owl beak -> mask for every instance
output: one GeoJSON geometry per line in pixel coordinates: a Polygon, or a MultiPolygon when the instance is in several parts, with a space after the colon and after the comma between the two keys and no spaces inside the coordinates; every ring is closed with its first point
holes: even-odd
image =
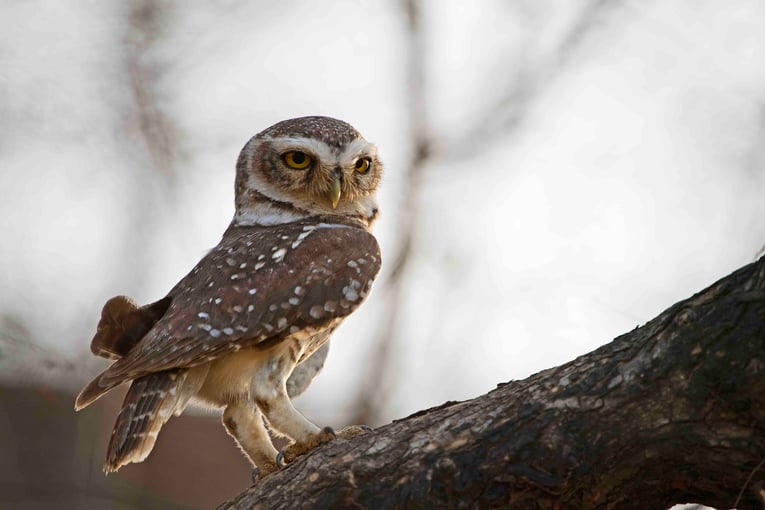
{"type": "Polygon", "coordinates": [[[336,208],[339,202],[341,194],[341,175],[334,175],[332,179],[331,185],[328,194],[328,198],[330,199],[333,209],[336,208]]]}

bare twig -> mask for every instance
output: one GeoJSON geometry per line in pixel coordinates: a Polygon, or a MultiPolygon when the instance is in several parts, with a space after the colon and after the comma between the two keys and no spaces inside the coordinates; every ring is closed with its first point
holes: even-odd
{"type": "Polygon", "coordinates": [[[163,4],[149,0],[134,0],[131,4],[129,22],[127,66],[137,121],[137,126],[148,151],[155,169],[169,173],[171,168],[176,150],[175,128],[160,107],[153,89],[158,73],[157,67],[147,62],[146,56],[147,50],[154,42],[158,34],[163,4]]]}

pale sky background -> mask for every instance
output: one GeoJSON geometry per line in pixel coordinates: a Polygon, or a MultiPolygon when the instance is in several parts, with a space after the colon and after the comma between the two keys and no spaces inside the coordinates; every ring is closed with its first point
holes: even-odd
{"type": "Polygon", "coordinates": [[[105,364],[91,356],[88,348],[105,299],[125,293],[143,304],[160,298],[218,241],[233,213],[234,164],[239,150],[253,134],[286,117],[319,114],[345,119],[378,145],[386,170],[380,196],[382,215],[376,228],[386,264],[369,301],[336,332],[326,367],[297,405],[315,422],[343,426],[363,378],[379,360],[371,351],[376,333],[386,321],[385,288],[402,225],[414,226],[415,241],[405,279],[386,380],[380,383],[381,423],[448,400],[476,397],[497,385],[565,362],[610,341],[755,258],[765,243],[765,7],[761,1],[425,1],[422,16],[424,108],[435,151],[423,170],[414,210],[402,207],[412,149],[409,114],[410,81],[406,19],[398,2],[363,0],[328,2],[166,2],[149,32],[130,24],[130,2],[3,2],[0,6],[0,333],[0,378],[62,386],[74,393],[105,364]],[[54,369],[41,369],[40,357],[58,360],[54,369]],[[151,147],[167,135],[166,151],[151,147]]]}

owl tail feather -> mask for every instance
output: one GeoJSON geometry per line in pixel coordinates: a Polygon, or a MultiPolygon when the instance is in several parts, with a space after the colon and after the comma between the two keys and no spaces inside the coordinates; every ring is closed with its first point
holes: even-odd
{"type": "Polygon", "coordinates": [[[133,382],[126,396],[121,410],[117,418],[107,450],[106,461],[103,468],[105,473],[114,472],[126,464],[143,461],[151,452],[160,429],[180,406],[184,404],[180,390],[187,376],[187,370],[169,370],[140,377],[133,382]]]}

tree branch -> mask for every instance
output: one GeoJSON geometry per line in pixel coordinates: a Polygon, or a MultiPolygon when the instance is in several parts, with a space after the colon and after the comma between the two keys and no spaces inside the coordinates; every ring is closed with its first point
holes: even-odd
{"type": "Polygon", "coordinates": [[[509,382],[474,400],[449,403],[408,417],[351,440],[337,440],[314,451],[222,505],[220,509],[279,508],[427,508],[619,509],[666,508],[677,503],[693,502],[726,509],[737,503],[739,508],[762,508],[765,500],[765,405],[765,258],[735,272],[692,297],[673,306],[647,324],[590,353],[561,366],[540,372],[522,381],[509,382]]]}

